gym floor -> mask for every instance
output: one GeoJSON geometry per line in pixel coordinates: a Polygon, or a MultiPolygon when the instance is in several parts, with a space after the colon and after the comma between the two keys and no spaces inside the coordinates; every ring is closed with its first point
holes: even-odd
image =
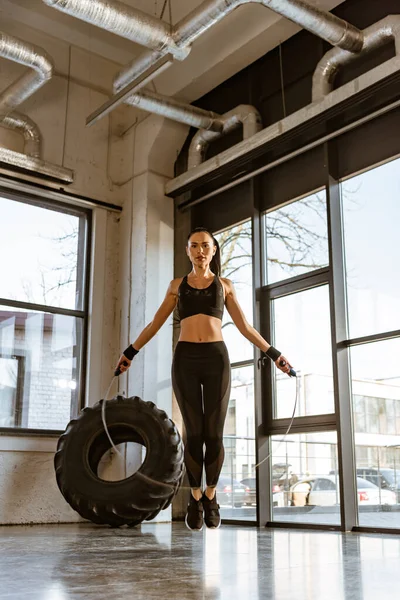
{"type": "Polygon", "coordinates": [[[68,525],[0,527],[0,599],[14,600],[103,600],[141,599],[202,600],[254,600],[258,599],[295,600],[381,600],[398,598],[400,540],[392,536],[365,534],[343,534],[332,532],[273,530],[223,525],[219,530],[192,533],[181,523],[168,524],[146,524],[134,529],[108,529],[88,524],[68,525]]]}

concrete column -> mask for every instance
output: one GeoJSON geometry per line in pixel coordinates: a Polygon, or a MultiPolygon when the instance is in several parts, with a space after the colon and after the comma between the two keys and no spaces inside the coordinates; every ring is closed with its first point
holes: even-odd
{"type": "MultiPolygon", "coordinates": [[[[174,163],[188,132],[188,127],[152,115],[139,124],[132,133],[134,148],[134,161],[131,200],[125,202],[121,220],[120,243],[120,258],[121,350],[134,341],[145,326],[150,323],[163,300],[170,282],[174,277],[174,201],[164,195],[165,184],[173,175],[174,163]]],[[[173,349],[172,315],[158,333],[140,352],[127,374],[120,377],[120,388],[128,396],[139,395],[144,401],[151,401],[173,417],[172,402],[171,369],[173,349]]],[[[171,520],[171,508],[159,514],[158,521],[171,520]]],[[[132,452],[128,457],[128,463],[134,464],[139,458],[132,452]]]]}

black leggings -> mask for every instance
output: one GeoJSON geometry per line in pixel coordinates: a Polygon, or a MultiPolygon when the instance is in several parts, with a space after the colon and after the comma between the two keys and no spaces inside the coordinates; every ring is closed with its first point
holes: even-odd
{"type": "Polygon", "coordinates": [[[207,486],[216,486],[224,459],[223,430],[230,394],[230,362],[225,342],[194,343],[190,342],[178,342],[175,352],[172,367],[172,384],[182,415],[186,432],[184,439],[185,445],[185,463],[191,488],[201,488],[202,473],[204,462],[207,486]],[[202,453],[205,444],[205,455],[202,453]]]}

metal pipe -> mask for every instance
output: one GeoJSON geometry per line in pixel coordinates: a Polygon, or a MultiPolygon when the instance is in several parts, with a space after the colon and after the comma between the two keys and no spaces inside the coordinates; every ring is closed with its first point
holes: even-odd
{"type": "Polygon", "coordinates": [[[373,88],[399,72],[400,68],[400,56],[396,56],[374,69],[363,74],[335,90],[327,97],[321,101],[312,103],[291,114],[284,119],[269,126],[247,140],[245,140],[209,159],[198,167],[190,170],[169,181],[166,185],[166,195],[177,195],[193,188],[215,171],[228,168],[239,160],[243,163],[247,157],[255,157],[263,153],[282,136],[292,136],[297,129],[299,133],[307,128],[309,123],[313,123],[334,114],[338,114],[343,104],[348,105],[352,97],[356,103],[358,98],[365,100],[373,94],[373,88]]]}
{"type": "Polygon", "coordinates": [[[0,94],[0,124],[12,129],[19,130],[23,133],[25,140],[25,148],[26,154],[16,152],[6,148],[0,148],[0,164],[9,167],[27,172],[33,176],[40,175],[64,183],[73,183],[73,171],[57,165],[52,164],[42,160],[42,139],[40,131],[36,124],[28,117],[14,111],[14,108],[28,98],[44,85],[52,77],[54,68],[52,59],[44,50],[7,34],[0,32],[0,57],[13,61],[28,67],[32,70],[24,74],[0,94]]]}
{"type": "Polygon", "coordinates": [[[0,123],[0,125],[20,132],[24,137],[25,142],[24,151],[26,155],[36,158],[42,158],[42,138],[40,130],[36,123],[27,116],[16,112],[14,112],[6,115],[0,123]]]}
{"type": "Polygon", "coordinates": [[[33,157],[4,148],[0,148],[0,167],[4,167],[7,168],[11,166],[13,170],[17,169],[26,172],[31,175],[36,177],[40,175],[58,182],[69,184],[73,182],[74,175],[72,170],[47,162],[35,157],[33,157]]]}
{"type": "MultiPolygon", "coordinates": [[[[242,183],[291,160],[321,145],[346,133],[385,114],[400,107],[400,99],[395,102],[343,127],[336,131],[326,135],[321,138],[302,147],[280,158],[238,178],[219,188],[210,192],[199,198],[193,201],[186,201],[178,205],[178,209],[183,210],[187,210],[198,204],[218,195],[242,183]]],[[[170,195],[167,189],[165,195],[170,195]]]]}
{"type": "Polygon", "coordinates": [[[333,14],[308,3],[304,0],[207,0],[177,24],[172,33],[173,38],[177,46],[185,46],[191,43],[205,31],[218,22],[235,9],[243,4],[256,3],[260,4],[287,18],[307,30],[330,43],[355,52],[361,51],[362,45],[362,32],[358,29],[333,14]]]}
{"type": "Polygon", "coordinates": [[[314,102],[322,99],[330,93],[333,89],[335,79],[340,69],[358,59],[358,57],[365,55],[384,46],[391,41],[395,42],[397,56],[400,55],[400,16],[396,15],[391,15],[364,30],[364,42],[362,50],[359,54],[354,54],[340,48],[334,48],[325,54],[317,66],[313,78],[312,98],[314,102]]]}
{"type": "Polygon", "coordinates": [[[0,56],[28,67],[32,70],[24,74],[4,91],[0,95],[0,120],[33,94],[49,80],[52,76],[54,67],[51,57],[42,49],[11,36],[4,33],[0,32],[0,56]]]}
{"type": "Polygon", "coordinates": [[[359,52],[363,45],[363,35],[360,30],[332,14],[308,3],[304,0],[206,0],[176,25],[173,29],[162,20],[115,0],[43,0],[45,4],[149,48],[153,51],[146,53],[125,67],[117,76],[114,82],[114,91],[119,91],[139,76],[155,62],[169,52],[181,61],[188,55],[192,43],[206,31],[237,8],[245,4],[258,3],[274,11],[329,42],[351,52],[359,52]]]}
{"type": "Polygon", "coordinates": [[[223,127],[222,116],[211,111],[207,111],[178,101],[170,97],[166,97],[149,90],[142,90],[142,91],[130,97],[126,103],[152,113],[158,114],[167,118],[192,126],[208,130],[211,132],[222,132],[223,127]]]}
{"type": "MultiPolygon", "coordinates": [[[[353,52],[359,52],[363,45],[363,35],[361,31],[347,22],[330,13],[308,3],[304,0],[205,0],[202,4],[183,19],[172,29],[171,36],[175,48],[185,49],[189,53],[191,44],[206,31],[237,8],[245,4],[258,3],[285,17],[332,44],[353,52]]],[[[126,66],[117,76],[114,82],[114,90],[118,91],[135,78],[140,75],[143,69],[148,68],[152,58],[151,53],[146,53],[126,66]]],[[[168,46],[163,49],[157,48],[157,60],[163,54],[173,50],[168,46]]],[[[75,3],[83,0],[74,0],[75,3]]],[[[50,0],[44,0],[47,4],[50,0]]]]}
{"type": "Polygon", "coordinates": [[[194,168],[200,165],[205,160],[205,156],[210,143],[243,125],[243,139],[247,139],[262,129],[262,125],[260,113],[255,107],[248,105],[240,105],[237,107],[221,116],[221,121],[223,126],[220,132],[201,129],[195,134],[190,145],[188,155],[188,169],[194,168]]]}
{"type": "Polygon", "coordinates": [[[116,0],[42,0],[45,4],[56,9],[139,44],[155,50],[164,50],[182,58],[186,57],[186,53],[177,48],[171,36],[171,26],[160,19],[116,0]]]}

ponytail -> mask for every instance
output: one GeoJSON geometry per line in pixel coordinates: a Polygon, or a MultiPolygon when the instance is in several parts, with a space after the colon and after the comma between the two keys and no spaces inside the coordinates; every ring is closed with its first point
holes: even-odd
{"type": "Polygon", "coordinates": [[[213,237],[213,241],[216,247],[216,251],[214,256],[210,264],[211,270],[211,271],[219,277],[221,276],[221,258],[220,247],[218,241],[213,237]]]}
{"type": "Polygon", "coordinates": [[[213,243],[216,247],[216,251],[210,264],[210,268],[213,273],[219,277],[221,276],[221,256],[220,247],[218,242],[211,232],[207,228],[199,227],[192,230],[188,237],[188,243],[193,233],[203,232],[207,233],[212,239],[213,243]]]}

